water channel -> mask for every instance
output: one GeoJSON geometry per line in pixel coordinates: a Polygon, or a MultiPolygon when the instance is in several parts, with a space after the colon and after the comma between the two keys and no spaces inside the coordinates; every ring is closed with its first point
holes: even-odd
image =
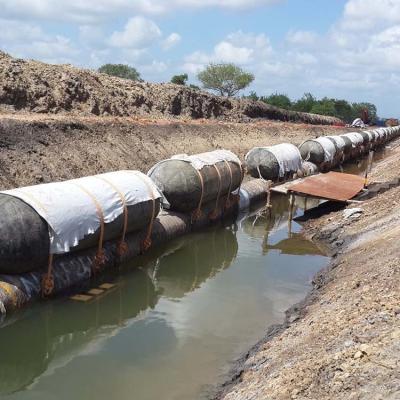
{"type": "Polygon", "coordinates": [[[217,383],[227,373],[232,362],[260,338],[269,324],[283,322],[284,311],[294,303],[302,299],[310,287],[310,281],[315,272],[326,264],[327,260],[313,244],[303,239],[298,233],[300,227],[294,222],[292,236],[288,236],[287,213],[287,199],[275,199],[272,217],[262,211],[246,216],[227,226],[222,226],[178,239],[151,255],[124,267],[120,273],[106,278],[116,284],[115,288],[88,303],[79,303],[66,298],[35,305],[5,321],[0,331],[0,397],[10,399],[120,399],[191,399],[204,397],[208,391],[208,386],[217,383]]]}
{"type": "MultiPolygon", "coordinates": [[[[233,223],[177,239],[147,256],[140,258],[103,279],[116,285],[113,289],[87,303],[82,303],[63,298],[37,304],[5,320],[0,328],[0,398],[37,400],[104,399],[174,400],[206,398],[211,387],[224,379],[233,362],[262,336],[269,325],[282,322],[285,310],[302,299],[310,288],[310,281],[314,274],[328,263],[317,247],[299,234],[300,226],[294,222],[289,236],[287,220],[288,203],[286,197],[274,197],[271,216],[264,209],[242,217],[233,223]]],[[[346,169],[353,173],[361,173],[365,168],[365,163],[348,165],[346,169]]],[[[302,215],[301,200],[297,199],[295,213],[302,215]]]]}

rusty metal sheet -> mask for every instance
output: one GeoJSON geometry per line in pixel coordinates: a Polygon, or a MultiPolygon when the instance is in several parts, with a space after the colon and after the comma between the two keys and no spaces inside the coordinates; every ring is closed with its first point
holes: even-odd
{"type": "Polygon", "coordinates": [[[314,175],[303,179],[301,182],[293,184],[288,187],[288,191],[299,193],[319,198],[340,201],[345,201],[353,198],[364,188],[364,178],[359,176],[349,174],[334,172],[327,172],[329,173],[314,175]]]}

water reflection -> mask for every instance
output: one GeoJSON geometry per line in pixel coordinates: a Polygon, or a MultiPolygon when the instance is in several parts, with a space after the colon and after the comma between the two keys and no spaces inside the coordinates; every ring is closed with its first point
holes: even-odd
{"type": "MultiPolygon", "coordinates": [[[[53,304],[49,303],[25,312],[14,321],[8,321],[0,330],[0,394],[8,394],[25,388],[34,381],[36,377],[44,373],[55,359],[71,359],[84,347],[104,336],[114,335],[116,329],[123,327],[131,320],[139,316],[143,311],[154,308],[161,296],[172,298],[180,298],[199,287],[202,283],[230,265],[237,255],[238,245],[234,232],[228,229],[209,232],[176,241],[161,256],[150,262],[145,267],[130,272],[130,279],[121,279],[115,288],[93,301],[82,303],[65,300],[53,304]]],[[[163,327],[163,343],[165,346],[165,327],[163,327]]]]}
{"type": "Polygon", "coordinates": [[[152,399],[156,398],[175,399],[198,398],[205,383],[213,382],[230,361],[234,359],[263,334],[266,325],[279,322],[285,309],[304,296],[310,277],[325,263],[325,258],[317,256],[319,251],[295,233],[289,238],[287,234],[287,201],[283,198],[274,199],[272,213],[260,212],[244,218],[231,226],[212,229],[175,240],[168,245],[123,267],[120,272],[107,277],[117,285],[108,292],[87,303],[80,303],[65,299],[40,304],[6,321],[0,331],[0,395],[10,394],[9,399],[55,399],[85,398],[152,399]]]}

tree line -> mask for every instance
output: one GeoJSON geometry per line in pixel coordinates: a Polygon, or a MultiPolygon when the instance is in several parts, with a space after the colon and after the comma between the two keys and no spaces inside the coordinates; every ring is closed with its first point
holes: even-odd
{"type": "Polygon", "coordinates": [[[250,95],[244,97],[252,100],[261,101],[267,104],[290,110],[325,115],[336,117],[344,121],[349,123],[353,121],[357,118],[361,118],[363,114],[367,111],[370,124],[371,123],[376,123],[377,118],[377,108],[374,104],[367,102],[356,102],[352,103],[347,101],[348,100],[323,97],[322,99],[318,99],[310,93],[306,93],[299,99],[292,101],[286,94],[274,93],[268,96],[258,96],[255,92],[251,92],[250,95]]]}
{"type": "MultiPolygon", "coordinates": [[[[299,99],[292,101],[286,94],[276,93],[267,96],[259,95],[255,92],[250,92],[250,94],[242,97],[252,100],[260,101],[270,105],[276,106],[284,109],[330,116],[337,117],[346,122],[351,122],[355,119],[367,115],[370,123],[375,123],[377,119],[377,109],[375,105],[367,102],[351,103],[343,99],[326,98],[318,99],[310,93],[306,93],[299,99]]],[[[242,90],[249,86],[254,79],[254,75],[246,71],[232,63],[211,63],[198,73],[197,77],[203,88],[209,90],[213,91],[222,96],[230,97],[235,96],[242,90]]],[[[128,65],[116,64],[106,64],[98,69],[99,72],[114,76],[137,81],[142,81],[140,74],[136,69],[128,65]]],[[[191,84],[188,85],[188,75],[186,73],[178,75],[174,75],[171,79],[171,83],[179,85],[188,86],[196,90],[200,90],[199,86],[191,84]]]]}

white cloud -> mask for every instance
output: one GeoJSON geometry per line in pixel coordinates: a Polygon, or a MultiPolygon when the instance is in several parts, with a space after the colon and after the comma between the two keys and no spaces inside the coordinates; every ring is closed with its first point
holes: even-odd
{"type": "Polygon", "coordinates": [[[162,41],[162,48],[165,50],[169,50],[177,45],[181,40],[181,36],[177,33],[172,33],[162,41]]]}
{"type": "Polygon", "coordinates": [[[241,31],[237,31],[228,35],[226,38],[215,45],[212,53],[208,54],[200,51],[196,51],[185,57],[185,61],[184,68],[190,72],[195,73],[202,69],[207,64],[211,62],[232,62],[243,66],[248,65],[258,60],[266,58],[271,54],[272,48],[269,39],[263,34],[245,33],[241,31]]]}
{"type": "Polygon", "coordinates": [[[249,9],[281,2],[283,0],[172,0],[168,1],[162,0],[61,0],[57,1],[51,0],[0,0],[0,7],[3,17],[18,18],[45,19],[63,21],[73,21],[81,23],[94,23],[100,20],[108,19],[117,16],[122,16],[131,14],[145,14],[149,15],[172,13],[177,10],[187,9],[185,10],[215,7],[233,10],[238,10],[249,9]]]}
{"type": "Polygon", "coordinates": [[[153,44],[156,41],[161,38],[162,34],[160,29],[152,20],[139,16],[130,19],[126,24],[123,30],[114,32],[109,40],[109,44],[114,47],[138,49],[146,48],[153,44]]]}
{"type": "Polygon", "coordinates": [[[289,31],[286,36],[286,41],[290,43],[290,44],[299,45],[310,45],[314,44],[317,40],[317,34],[313,32],[309,31],[305,31],[300,30],[296,31],[289,31]]]}
{"type": "Polygon", "coordinates": [[[0,19],[0,24],[2,28],[0,31],[0,48],[18,57],[31,58],[37,59],[51,63],[68,63],[74,60],[78,56],[79,51],[73,44],[69,38],[61,35],[47,35],[39,26],[19,21],[7,20],[0,19]]]}

